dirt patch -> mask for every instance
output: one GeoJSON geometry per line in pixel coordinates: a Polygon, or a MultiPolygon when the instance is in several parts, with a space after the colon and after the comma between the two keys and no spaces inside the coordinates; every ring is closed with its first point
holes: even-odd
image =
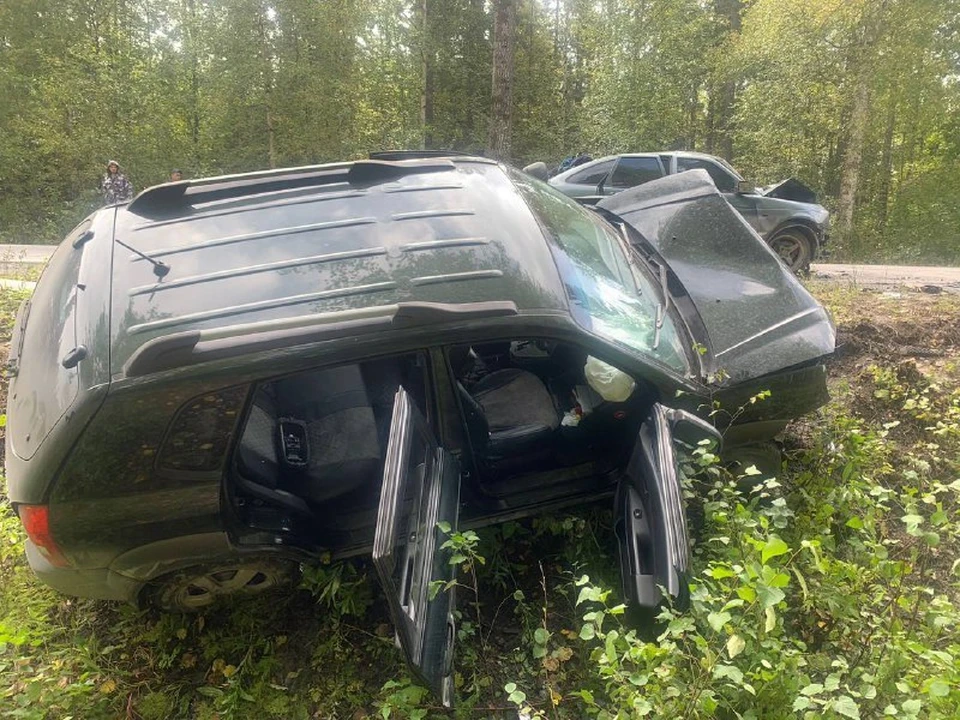
{"type": "Polygon", "coordinates": [[[933,295],[917,292],[885,292],[840,290],[826,286],[812,288],[817,296],[833,313],[837,326],[837,369],[842,375],[876,361],[896,363],[906,359],[915,359],[921,371],[928,367],[936,367],[950,372],[960,354],[960,297],[949,295],[933,295]]]}
{"type": "Polygon", "coordinates": [[[863,355],[868,354],[880,357],[944,357],[956,353],[960,345],[960,317],[955,316],[947,317],[938,316],[926,317],[921,316],[909,319],[894,319],[886,321],[874,319],[861,321],[851,326],[843,325],[838,327],[838,347],[843,355],[863,355]]]}

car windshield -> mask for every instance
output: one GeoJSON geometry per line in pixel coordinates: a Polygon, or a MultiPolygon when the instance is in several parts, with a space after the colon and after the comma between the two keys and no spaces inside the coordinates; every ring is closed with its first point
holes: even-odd
{"type": "Polygon", "coordinates": [[[632,261],[620,235],[594,214],[545,184],[519,173],[510,173],[517,187],[546,230],[562,252],[559,264],[574,318],[584,329],[613,341],[682,373],[687,372],[688,366],[680,334],[670,314],[666,313],[654,285],[643,270],[632,261]]]}
{"type": "Polygon", "coordinates": [[[743,180],[743,178],[735,168],[728,162],[724,159],[720,157],[715,157],[714,160],[725,168],[738,180],[743,180]]]}

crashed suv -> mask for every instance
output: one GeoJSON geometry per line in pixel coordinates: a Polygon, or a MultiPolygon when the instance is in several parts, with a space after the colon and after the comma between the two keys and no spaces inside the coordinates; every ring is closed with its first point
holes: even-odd
{"type": "Polygon", "coordinates": [[[565,194],[591,202],[600,197],[614,194],[664,176],[695,170],[706,171],[722,194],[795,273],[808,272],[810,263],[825,253],[830,212],[818,203],[816,193],[794,177],[763,188],[756,188],[746,182],[732,166],[721,158],[701,153],[682,151],[654,153],[633,153],[601,158],[560,173],[550,179],[549,183],[565,194]]]}
{"type": "Polygon", "coordinates": [[[728,205],[704,171],[664,178],[585,208],[538,180],[487,160],[470,157],[390,161],[371,160],[174,183],[147,189],[129,204],[102,208],[76,228],[55,251],[31,299],[18,312],[12,348],[5,459],[10,499],[24,526],[29,564],[42,580],[65,594],[155,604],[174,611],[202,608],[223,595],[253,593],[280,585],[317,557],[372,554],[405,656],[423,681],[449,702],[453,632],[452,594],[430,592],[431,582],[450,579],[444,529],[485,525],[570,505],[613,497],[625,599],[638,606],[656,606],[662,588],[682,599],[690,552],[675,449],[718,434],[700,415],[709,399],[735,408],[759,390],[771,390],[772,401],[749,407],[723,435],[728,452],[761,447],[796,416],[825,401],[824,358],[834,350],[834,330],[825,312],[728,205]]]}

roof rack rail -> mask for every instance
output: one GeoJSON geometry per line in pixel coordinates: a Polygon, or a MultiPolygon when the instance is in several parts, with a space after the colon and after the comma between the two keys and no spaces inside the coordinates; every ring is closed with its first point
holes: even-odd
{"type": "Polygon", "coordinates": [[[146,217],[156,217],[182,213],[185,209],[197,204],[242,197],[256,194],[342,183],[357,186],[362,186],[395,180],[408,175],[450,170],[456,167],[448,160],[411,159],[394,161],[371,160],[281,169],[162,184],[142,191],[127,207],[130,211],[146,217]]]}
{"type": "Polygon", "coordinates": [[[465,157],[474,158],[485,158],[485,156],[473,153],[451,150],[417,149],[414,150],[406,149],[404,150],[395,150],[373,151],[368,154],[369,159],[373,160],[390,161],[398,161],[416,159],[465,157]]]}
{"type": "Polygon", "coordinates": [[[513,301],[485,301],[455,304],[411,301],[393,304],[322,313],[204,329],[194,329],[157,337],[140,346],[127,361],[123,369],[127,377],[136,377],[195,364],[348,336],[355,336],[364,331],[372,333],[392,329],[428,328],[437,323],[516,316],[520,312],[513,301]]]}

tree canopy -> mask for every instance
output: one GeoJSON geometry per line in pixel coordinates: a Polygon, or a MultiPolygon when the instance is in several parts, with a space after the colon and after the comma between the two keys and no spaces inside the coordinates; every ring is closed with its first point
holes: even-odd
{"type": "Polygon", "coordinates": [[[693,148],[723,156],[757,184],[795,176],[817,189],[834,215],[835,250],[842,258],[960,261],[960,0],[364,0],[4,0],[0,10],[0,239],[9,242],[54,242],[98,202],[96,185],[108,159],[117,159],[138,189],[166,180],[175,166],[191,177],[362,157],[372,150],[422,146],[488,154],[519,164],[540,160],[555,163],[568,154],[693,148]]]}

